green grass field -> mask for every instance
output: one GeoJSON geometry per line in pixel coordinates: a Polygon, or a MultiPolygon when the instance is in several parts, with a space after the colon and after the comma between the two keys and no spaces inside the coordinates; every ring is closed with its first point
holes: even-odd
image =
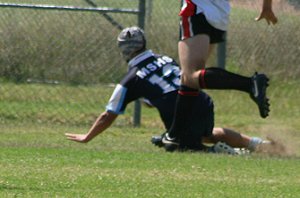
{"type": "MultiPolygon", "coordinates": [[[[244,156],[236,156],[196,153],[167,153],[162,149],[153,146],[150,142],[151,135],[160,134],[164,129],[157,112],[152,109],[143,108],[141,128],[132,127],[133,106],[129,106],[125,115],[119,117],[112,127],[89,143],[81,144],[69,141],[64,136],[65,132],[86,133],[93,121],[104,108],[113,88],[100,83],[116,83],[126,69],[122,67],[113,44],[118,30],[112,29],[108,22],[101,16],[83,13],[75,14],[61,12],[3,9],[0,14],[2,20],[1,27],[1,63],[0,72],[7,74],[0,77],[0,198],[27,197],[33,198],[48,197],[143,198],[163,197],[194,198],[204,197],[253,198],[298,198],[300,194],[300,121],[299,40],[299,16],[280,9],[280,24],[275,27],[265,26],[265,23],[251,23],[257,13],[255,3],[251,9],[235,7],[232,13],[232,21],[229,33],[227,69],[241,74],[250,75],[256,70],[267,73],[271,79],[268,95],[271,100],[271,113],[267,119],[260,119],[256,106],[246,94],[233,91],[207,91],[215,101],[215,125],[234,129],[249,135],[272,139],[285,147],[278,150],[244,156]],[[28,78],[60,80],[58,85],[27,83],[28,78]],[[91,62],[96,68],[85,68],[91,62]],[[109,52],[103,46],[110,46],[113,50],[109,52]],[[81,53],[85,55],[77,59],[73,58],[81,53]],[[107,35],[104,39],[94,35],[107,35]],[[40,52],[46,52],[42,57],[40,52]]],[[[149,47],[160,53],[167,53],[177,59],[178,16],[179,1],[154,1],[151,19],[147,19],[146,25],[149,47]],[[165,23],[160,22],[163,17],[165,23]]],[[[137,1],[120,2],[120,0],[103,1],[97,0],[97,5],[115,7],[136,7],[137,1]]],[[[87,6],[86,1],[76,0],[51,0],[47,4],[87,6]]],[[[126,25],[136,24],[136,17],[116,14],[114,18],[126,25]]],[[[20,1],[8,0],[4,2],[46,3],[41,0],[20,1]]]]}
{"type": "MultiPolygon", "coordinates": [[[[268,92],[272,102],[272,114],[265,120],[259,118],[256,106],[249,100],[247,95],[236,92],[209,91],[210,95],[215,99],[216,113],[216,125],[229,127],[249,134],[263,137],[270,136],[285,145],[286,150],[271,155],[265,154],[255,154],[248,156],[234,156],[192,153],[167,153],[163,150],[151,145],[150,140],[151,135],[160,133],[163,129],[155,110],[143,108],[142,126],[138,128],[132,128],[127,124],[117,124],[86,145],[67,141],[64,136],[65,132],[85,133],[89,127],[85,117],[81,117],[82,123],[77,125],[71,122],[48,122],[44,120],[35,121],[36,109],[27,108],[26,114],[20,114],[16,119],[11,119],[14,115],[9,107],[10,101],[14,101],[15,107],[37,104],[44,118],[52,117],[52,111],[42,111],[49,108],[49,104],[41,102],[47,98],[47,93],[56,90],[65,90],[59,92],[61,96],[54,99],[56,104],[55,108],[57,112],[64,112],[64,108],[71,102],[65,99],[76,91],[76,87],[61,86],[53,86],[1,84],[3,91],[7,85],[12,89],[22,88],[24,92],[22,101],[18,101],[15,96],[1,95],[0,176],[0,197],[129,197],[266,197],[298,197],[300,193],[300,175],[298,170],[300,165],[299,102],[299,82],[287,82],[273,81],[268,92]],[[29,93],[33,90],[40,91],[39,98],[34,98],[29,93]]],[[[68,115],[74,118],[78,115],[84,114],[83,110],[75,108],[68,115]]],[[[81,97],[77,102],[88,109],[90,104],[81,97]]],[[[79,87],[79,91],[95,92],[94,88],[88,87],[84,89],[79,87]]],[[[90,100],[96,103],[99,95],[95,94],[90,100]]],[[[95,118],[100,109],[96,109],[92,117],[95,118]]],[[[93,118],[86,117],[92,124],[93,118]]]]}

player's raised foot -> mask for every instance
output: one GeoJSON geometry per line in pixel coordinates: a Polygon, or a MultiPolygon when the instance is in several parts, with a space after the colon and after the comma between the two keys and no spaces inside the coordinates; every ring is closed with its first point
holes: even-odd
{"type": "Polygon", "coordinates": [[[258,106],[260,114],[260,115],[262,118],[266,118],[269,114],[270,108],[269,110],[270,103],[269,105],[269,100],[266,95],[266,90],[269,84],[268,83],[269,80],[265,74],[261,74],[255,73],[252,77],[252,88],[251,86],[250,96],[253,100],[258,106]]]}
{"type": "Polygon", "coordinates": [[[176,151],[174,150],[178,149],[180,144],[178,139],[177,138],[173,138],[169,137],[169,134],[167,133],[165,133],[162,139],[162,144],[163,142],[166,151],[171,152],[176,151]]]}
{"type": "Polygon", "coordinates": [[[151,139],[151,143],[155,145],[155,146],[162,147],[164,146],[163,141],[162,143],[163,135],[154,135],[156,136],[152,136],[151,139]]]}

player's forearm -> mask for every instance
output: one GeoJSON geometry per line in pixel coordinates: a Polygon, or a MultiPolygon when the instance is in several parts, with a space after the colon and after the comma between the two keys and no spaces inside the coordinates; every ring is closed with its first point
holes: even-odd
{"type": "Polygon", "coordinates": [[[104,131],[108,128],[109,128],[116,118],[117,116],[118,115],[114,114],[108,112],[104,112],[97,118],[93,125],[90,129],[87,135],[86,140],[89,141],[91,140],[98,135],[104,131]]]}

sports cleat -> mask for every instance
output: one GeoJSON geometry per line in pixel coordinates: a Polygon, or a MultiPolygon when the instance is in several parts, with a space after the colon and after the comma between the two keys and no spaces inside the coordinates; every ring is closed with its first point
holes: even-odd
{"type": "Polygon", "coordinates": [[[214,153],[228,154],[231,155],[238,155],[238,154],[235,149],[223,142],[217,142],[215,145],[210,148],[209,152],[214,153]]]}
{"type": "Polygon", "coordinates": [[[250,151],[248,149],[244,148],[234,148],[234,149],[238,156],[239,155],[249,155],[250,153],[250,151]]]}
{"type": "Polygon", "coordinates": [[[152,136],[151,141],[151,143],[155,145],[155,146],[162,147],[164,146],[163,141],[162,143],[163,135],[155,135],[157,136],[152,136]]]}
{"type": "Polygon", "coordinates": [[[162,142],[164,145],[166,151],[171,152],[175,151],[179,146],[179,141],[178,139],[169,137],[169,135],[170,134],[166,133],[163,135],[162,142]]]}
{"type": "Polygon", "coordinates": [[[250,96],[253,100],[258,106],[260,114],[260,115],[262,118],[266,118],[269,114],[270,108],[269,110],[270,103],[269,105],[269,100],[266,96],[266,90],[269,84],[268,83],[269,80],[265,74],[259,74],[256,72],[252,77],[252,85],[251,89],[250,96]]]}

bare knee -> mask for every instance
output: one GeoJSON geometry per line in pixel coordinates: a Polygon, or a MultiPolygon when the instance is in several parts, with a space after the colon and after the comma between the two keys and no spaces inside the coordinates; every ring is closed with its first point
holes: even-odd
{"type": "Polygon", "coordinates": [[[222,128],[214,128],[212,134],[209,138],[209,139],[211,142],[212,143],[216,143],[220,141],[224,141],[225,137],[225,130],[222,128]]]}
{"type": "Polygon", "coordinates": [[[199,71],[183,70],[181,76],[181,84],[187,86],[191,88],[198,89],[200,88],[199,83],[199,71]]]}

